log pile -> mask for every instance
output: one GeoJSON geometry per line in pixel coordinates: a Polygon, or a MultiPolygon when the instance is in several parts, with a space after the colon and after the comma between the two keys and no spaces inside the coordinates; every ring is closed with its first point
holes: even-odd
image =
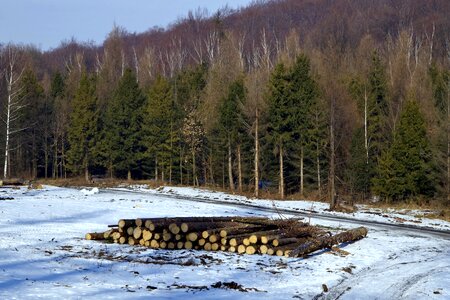
{"type": "Polygon", "coordinates": [[[165,249],[190,249],[212,251],[225,251],[243,254],[261,254],[291,257],[301,257],[318,250],[331,247],[346,242],[352,242],[367,236],[367,228],[361,227],[333,235],[315,226],[311,226],[296,219],[272,220],[267,218],[249,217],[186,217],[184,218],[154,218],[120,219],[117,225],[108,225],[110,229],[104,232],[86,234],[86,240],[105,240],[119,244],[138,245],[152,248],[165,249]]]}

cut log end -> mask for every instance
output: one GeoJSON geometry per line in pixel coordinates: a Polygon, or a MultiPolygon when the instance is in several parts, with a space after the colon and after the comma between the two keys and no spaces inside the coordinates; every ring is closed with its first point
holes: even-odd
{"type": "Polygon", "coordinates": [[[197,241],[198,237],[198,234],[194,232],[192,232],[187,235],[187,240],[191,241],[189,242],[193,242],[197,241]]]}
{"type": "Polygon", "coordinates": [[[184,248],[189,250],[190,249],[194,248],[193,247],[193,243],[190,241],[186,241],[184,244],[184,248]]]}
{"type": "Polygon", "coordinates": [[[184,233],[188,232],[189,228],[189,225],[186,223],[182,223],[180,226],[181,231],[184,233]]]}
{"type": "Polygon", "coordinates": [[[88,240],[103,240],[105,239],[104,235],[105,233],[103,232],[99,233],[95,232],[93,233],[88,233],[85,235],[85,239],[88,240]]]}
{"type": "Polygon", "coordinates": [[[256,250],[254,246],[247,246],[245,252],[247,254],[252,255],[256,253],[256,250]]]}
{"type": "Polygon", "coordinates": [[[242,254],[246,252],[246,246],[241,244],[241,246],[240,244],[237,248],[237,252],[240,254],[242,254]]]}

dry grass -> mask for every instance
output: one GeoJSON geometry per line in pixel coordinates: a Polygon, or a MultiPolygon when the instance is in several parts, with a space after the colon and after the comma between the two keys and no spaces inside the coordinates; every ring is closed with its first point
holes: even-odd
{"type": "Polygon", "coordinates": [[[424,217],[432,219],[438,219],[450,222],[450,206],[448,201],[444,200],[436,200],[424,201],[418,201],[412,200],[404,202],[392,202],[388,203],[384,202],[380,202],[371,204],[366,204],[368,207],[381,209],[383,211],[387,211],[391,209],[409,211],[417,211],[422,212],[414,216],[419,217],[424,217]]]}

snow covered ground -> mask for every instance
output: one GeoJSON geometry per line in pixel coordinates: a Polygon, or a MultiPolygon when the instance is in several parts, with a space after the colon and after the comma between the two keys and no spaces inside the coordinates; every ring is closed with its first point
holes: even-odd
{"type": "MultiPolygon", "coordinates": [[[[369,237],[340,248],[349,254],[322,251],[305,259],[250,255],[238,255],[218,252],[157,250],[83,240],[85,233],[106,230],[106,226],[124,218],[177,216],[260,215],[276,218],[277,214],[266,213],[250,208],[227,207],[223,205],[182,201],[164,195],[165,193],[233,201],[252,202],[246,198],[186,188],[165,188],[158,191],[138,188],[144,192],[81,190],[45,186],[43,190],[12,189],[0,188],[0,299],[145,299],[149,298],[162,299],[186,298],[193,299],[283,299],[291,298],[304,299],[427,299],[450,299],[450,240],[421,234],[369,227],[369,237]]],[[[278,202],[277,206],[305,210],[322,211],[327,207],[319,202],[278,202]]],[[[311,218],[311,223],[343,229],[356,226],[311,218]]],[[[422,224],[448,230],[448,224],[422,218],[422,224]]],[[[368,219],[378,215],[355,213],[355,218],[368,219]]],[[[273,206],[271,201],[258,201],[257,205],[273,206]]],[[[396,220],[382,217],[387,222],[396,220]]]]}

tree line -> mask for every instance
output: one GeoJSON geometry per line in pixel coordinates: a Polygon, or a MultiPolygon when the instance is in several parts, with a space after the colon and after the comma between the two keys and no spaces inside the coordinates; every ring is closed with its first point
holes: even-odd
{"type": "Polygon", "coordinates": [[[186,48],[174,41],[166,53],[150,51],[139,53],[122,42],[128,37],[121,28],[114,28],[105,42],[102,55],[93,61],[77,48],[67,56],[60,68],[49,72],[39,62],[40,52],[32,47],[16,45],[1,46],[2,81],[0,93],[3,105],[1,135],[3,154],[2,167],[3,177],[20,176],[31,178],[62,178],[82,176],[89,182],[91,175],[132,179],[153,179],[171,184],[220,186],[234,192],[253,192],[258,198],[263,190],[277,191],[281,198],[294,194],[319,198],[329,198],[334,206],[339,195],[362,199],[377,197],[393,201],[429,198],[447,199],[450,194],[450,47],[436,38],[434,25],[424,34],[417,34],[413,28],[404,29],[380,42],[367,33],[354,48],[337,37],[320,46],[301,41],[300,33],[294,28],[281,40],[272,38],[263,28],[249,49],[248,37],[240,31],[227,30],[217,15],[211,19],[215,26],[200,43],[186,48]],[[157,67],[155,57],[165,62],[157,67]],[[187,62],[186,56],[201,58],[187,62]]]}

